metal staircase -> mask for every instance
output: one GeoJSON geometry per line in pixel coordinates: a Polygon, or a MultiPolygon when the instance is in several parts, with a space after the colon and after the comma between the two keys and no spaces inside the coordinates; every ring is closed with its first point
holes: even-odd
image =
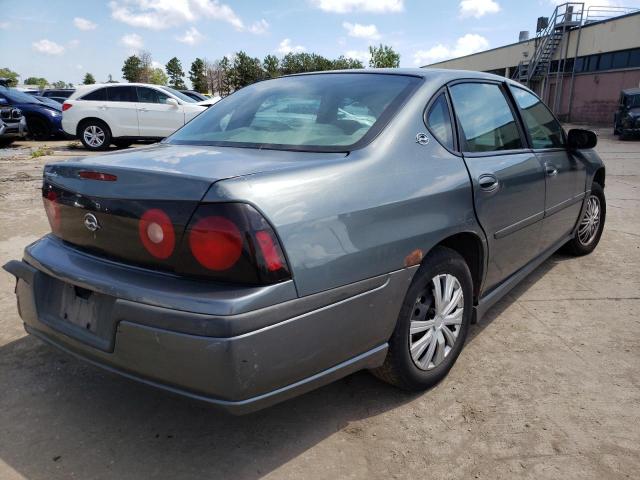
{"type": "MultiPolygon", "coordinates": [[[[512,77],[525,85],[532,87],[532,84],[539,82],[548,76],[550,72],[551,63],[557,51],[561,48],[566,32],[583,24],[584,3],[576,2],[569,2],[557,6],[546,25],[539,28],[534,39],[535,49],[532,56],[521,61],[512,77]]],[[[564,64],[566,60],[566,51],[560,63],[564,64]]]]}

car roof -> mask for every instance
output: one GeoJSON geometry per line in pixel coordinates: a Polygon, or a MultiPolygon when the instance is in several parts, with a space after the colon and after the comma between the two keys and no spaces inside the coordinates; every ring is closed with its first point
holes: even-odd
{"type": "Polygon", "coordinates": [[[379,74],[387,75],[391,74],[396,75],[405,75],[416,76],[433,80],[440,79],[445,82],[457,79],[463,79],[474,78],[506,81],[511,79],[493,74],[476,71],[468,70],[440,69],[436,68],[368,68],[366,69],[358,69],[336,70],[317,72],[308,72],[291,75],[291,76],[321,74],[346,73],[379,74]]]}
{"type": "Polygon", "coordinates": [[[155,88],[157,89],[162,87],[162,85],[151,84],[143,83],[125,83],[114,82],[110,83],[97,83],[86,85],[78,85],[68,100],[75,100],[84,95],[90,92],[99,88],[124,86],[128,87],[133,86],[141,86],[155,88]]]}
{"type": "Polygon", "coordinates": [[[640,88],[630,88],[628,89],[623,89],[622,92],[625,95],[635,95],[640,94],[640,88]]]}

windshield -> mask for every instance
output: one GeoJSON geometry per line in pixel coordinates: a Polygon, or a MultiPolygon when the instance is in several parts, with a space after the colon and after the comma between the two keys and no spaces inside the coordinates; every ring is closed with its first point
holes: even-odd
{"type": "Polygon", "coordinates": [[[4,95],[10,102],[15,103],[41,103],[33,96],[12,88],[8,88],[0,85],[0,93],[4,95]]]}
{"type": "Polygon", "coordinates": [[[338,73],[295,76],[263,81],[244,88],[215,104],[169,138],[167,143],[231,146],[317,151],[348,151],[358,143],[365,143],[381,130],[398,108],[419,83],[420,78],[403,75],[338,73]]]}
{"type": "Polygon", "coordinates": [[[194,103],[197,101],[192,98],[170,87],[165,86],[161,86],[160,88],[174,95],[178,98],[185,102],[190,103],[194,103]]]}
{"type": "Polygon", "coordinates": [[[625,105],[629,108],[633,108],[640,107],[640,94],[636,95],[630,95],[626,96],[625,103],[625,105]]]}

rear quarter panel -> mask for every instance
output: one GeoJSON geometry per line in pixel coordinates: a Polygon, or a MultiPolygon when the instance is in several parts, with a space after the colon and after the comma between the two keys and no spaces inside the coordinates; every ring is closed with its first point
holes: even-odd
{"type": "Polygon", "coordinates": [[[474,232],[483,238],[474,214],[470,180],[463,159],[448,152],[428,132],[422,120],[424,107],[440,85],[426,81],[376,139],[367,146],[341,159],[328,158],[326,164],[305,166],[304,162],[292,169],[243,176],[214,183],[204,201],[237,200],[250,202],[263,212],[275,227],[285,248],[299,295],[304,296],[403,268],[415,261],[417,255],[426,255],[431,248],[447,236],[464,231],[474,232]],[[428,145],[420,145],[415,140],[418,132],[427,133],[431,140],[428,145]]]}

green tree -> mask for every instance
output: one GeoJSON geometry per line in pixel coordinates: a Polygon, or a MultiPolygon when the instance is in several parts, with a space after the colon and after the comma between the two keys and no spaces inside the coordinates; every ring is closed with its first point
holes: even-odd
{"type": "Polygon", "coordinates": [[[264,59],[263,63],[263,67],[266,73],[269,78],[273,78],[277,77],[281,75],[279,61],[277,57],[273,55],[267,55],[264,59]]]}
{"type": "Polygon", "coordinates": [[[332,62],[332,70],[353,69],[358,69],[365,68],[363,64],[360,60],[351,58],[347,58],[342,56],[332,62]]]}
{"type": "Polygon", "coordinates": [[[398,68],[400,61],[400,55],[389,46],[380,44],[379,47],[371,46],[369,47],[370,57],[369,66],[375,68],[398,68]]]}
{"type": "Polygon", "coordinates": [[[225,56],[219,62],[218,88],[218,92],[221,97],[225,97],[231,93],[231,85],[230,72],[231,68],[229,58],[225,56]]]}
{"type": "Polygon", "coordinates": [[[61,89],[66,88],[67,84],[65,81],[61,81],[61,80],[53,83],[52,86],[55,88],[59,88],[61,89]]]}
{"type": "Polygon", "coordinates": [[[83,84],[86,85],[94,84],[96,83],[95,79],[91,73],[86,73],[85,77],[84,75],[83,84]]]}
{"type": "Polygon", "coordinates": [[[39,77],[29,77],[23,82],[27,85],[36,85],[41,88],[45,88],[48,83],[48,82],[45,78],[39,77]]]}
{"type": "Polygon", "coordinates": [[[140,81],[141,76],[143,67],[141,61],[139,57],[135,55],[132,55],[126,59],[122,68],[123,78],[130,82],[136,82],[140,81]]]}
{"type": "Polygon", "coordinates": [[[172,57],[166,65],[166,72],[169,78],[169,86],[178,89],[185,89],[186,87],[184,80],[184,72],[180,60],[176,57],[172,57]]]}
{"type": "Polygon", "coordinates": [[[18,77],[20,76],[18,73],[13,71],[8,68],[0,68],[0,78],[6,78],[8,81],[9,86],[13,86],[17,85],[18,81],[18,77]]]}
{"type": "Polygon", "coordinates": [[[256,82],[264,78],[264,73],[259,59],[250,57],[245,52],[241,51],[235,54],[230,74],[231,80],[231,87],[235,90],[239,89],[256,82]]]}
{"type": "Polygon", "coordinates": [[[160,68],[155,68],[150,71],[152,72],[151,73],[149,79],[149,83],[160,85],[166,85],[168,81],[168,78],[164,71],[160,68]]]}
{"type": "Polygon", "coordinates": [[[193,89],[201,93],[207,93],[207,83],[205,67],[205,61],[197,57],[191,64],[191,68],[189,72],[189,78],[192,84],[193,89]]]}
{"type": "Polygon", "coordinates": [[[333,67],[333,62],[330,60],[318,54],[301,52],[302,53],[288,53],[280,62],[282,74],[289,74],[327,70],[331,70],[333,67]]]}

